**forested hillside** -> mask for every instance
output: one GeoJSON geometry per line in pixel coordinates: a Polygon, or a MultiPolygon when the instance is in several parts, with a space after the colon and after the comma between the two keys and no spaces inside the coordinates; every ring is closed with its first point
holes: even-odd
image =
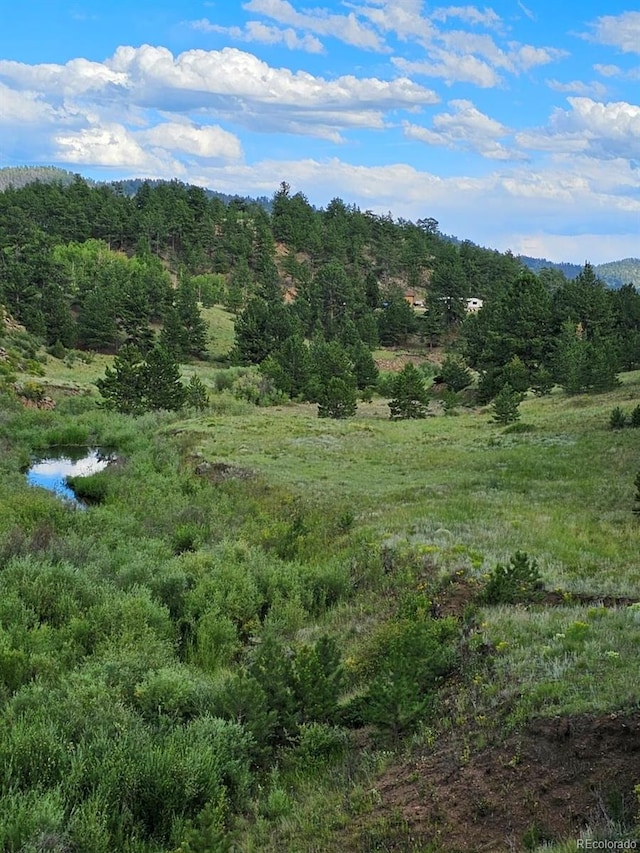
{"type": "Polygon", "coordinates": [[[77,176],[70,184],[36,182],[0,193],[0,301],[14,318],[51,348],[114,353],[126,344],[146,356],[158,343],[179,362],[206,355],[207,337],[199,310],[220,303],[236,315],[233,361],[258,365],[281,393],[318,402],[326,398],[328,378],[346,384],[337,396],[348,397],[377,385],[372,349],[416,342],[426,349],[456,343],[459,357],[480,374],[479,400],[491,400],[506,384],[519,394],[532,387],[543,393],[557,382],[573,392],[611,387],[619,368],[633,369],[640,361],[640,344],[637,326],[640,298],[632,286],[609,292],[588,264],[574,281],[550,268],[533,275],[513,256],[483,249],[467,242],[453,243],[439,234],[437,221],[429,218],[414,223],[364,212],[336,198],[323,210],[315,210],[301,193],[292,195],[286,183],[275,193],[268,212],[262,204],[235,198],[227,203],[197,187],[174,183],[142,183],[132,196],[116,186],[91,186],[77,176]],[[313,375],[309,365],[326,365],[324,378],[313,375]],[[469,299],[485,305],[479,313],[468,312],[469,299]]]}

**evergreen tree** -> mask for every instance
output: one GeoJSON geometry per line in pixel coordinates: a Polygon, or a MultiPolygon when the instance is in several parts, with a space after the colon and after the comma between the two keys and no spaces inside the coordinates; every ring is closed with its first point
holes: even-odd
{"type": "Polygon", "coordinates": [[[81,344],[85,349],[108,350],[116,346],[118,339],[115,303],[115,297],[112,291],[94,290],[86,294],[78,313],[78,337],[81,344]]]}
{"type": "Polygon", "coordinates": [[[379,341],[384,346],[393,346],[406,343],[408,337],[417,331],[417,324],[415,312],[404,297],[403,292],[398,288],[394,288],[385,295],[382,309],[378,316],[379,341]]]}
{"type": "Polygon", "coordinates": [[[619,364],[617,354],[609,339],[602,339],[597,335],[589,340],[579,324],[576,328],[569,320],[563,327],[556,349],[554,365],[554,377],[567,394],[590,393],[597,393],[611,390],[619,384],[617,373],[619,364]]]}
{"type": "Polygon", "coordinates": [[[96,380],[96,385],[105,401],[104,406],[125,414],[141,414],[145,409],[145,387],[144,364],[142,357],[138,349],[129,345],[124,345],[115,357],[112,368],[106,367],[104,378],[96,380]]]}
{"type": "Polygon", "coordinates": [[[175,307],[171,306],[166,310],[163,327],[160,333],[159,340],[160,345],[174,357],[177,362],[185,361],[188,349],[187,334],[175,307]]]}
{"type": "Polygon", "coordinates": [[[311,377],[309,382],[308,395],[310,400],[318,403],[318,417],[346,418],[354,415],[357,408],[357,388],[352,363],[347,352],[337,341],[316,341],[311,348],[311,377]]]}
{"type": "Polygon", "coordinates": [[[447,355],[441,367],[440,372],[442,379],[451,391],[456,392],[460,391],[469,386],[472,381],[471,373],[461,360],[447,355]]]}
{"type": "Polygon", "coordinates": [[[370,349],[359,338],[355,343],[347,348],[348,353],[353,365],[353,371],[356,381],[357,389],[362,390],[369,388],[374,388],[377,384],[379,376],[379,370],[374,360],[370,349]]]}
{"type": "Polygon", "coordinates": [[[413,364],[409,361],[393,380],[393,398],[389,403],[391,420],[422,418],[426,417],[426,405],[428,401],[428,396],[422,376],[413,364]]]}
{"type": "Polygon", "coordinates": [[[306,395],[311,374],[311,365],[308,347],[300,335],[294,334],[285,340],[261,365],[261,371],[271,379],[277,389],[285,393],[292,398],[301,398],[306,395]]]}
{"type": "Polygon", "coordinates": [[[235,324],[235,358],[243,364],[260,364],[280,346],[285,340],[298,331],[296,318],[288,307],[281,301],[269,303],[259,298],[255,298],[250,301],[245,309],[238,317],[235,324]]]}
{"type": "Polygon", "coordinates": [[[196,300],[196,293],[195,288],[188,279],[183,279],[177,291],[176,298],[176,308],[179,320],[184,331],[183,342],[183,351],[186,356],[200,357],[205,353],[207,345],[207,325],[202,316],[196,300]]]}
{"type": "Polygon", "coordinates": [[[186,405],[199,411],[203,411],[207,408],[209,401],[208,394],[205,386],[201,379],[195,373],[191,378],[186,388],[186,405]]]}
{"type": "Polygon", "coordinates": [[[520,416],[519,406],[524,396],[519,392],[514,390],[507,382],[496,396],[493,403],[493,420],[497,423],[503,425],[507,425],[518,420],[520,416]]]}
{"type": "Polygon", "coordinates": [[[170,352],[160,346],[155,346],[148,354],[143,367],[143,375],[145,407],[152,410],[162,410],[175,411],[181,409],[186,400],[186,391],[180,380],[180,374],[179,365],[170,352]]]}
{"type": "Polygon", "coordinates": [[[339,419],[351,417],[357,412],[357,399],[355,382],[345,377],[333,376],[323,388],[317,399],[318,405],[318,416],[339,419]]]}

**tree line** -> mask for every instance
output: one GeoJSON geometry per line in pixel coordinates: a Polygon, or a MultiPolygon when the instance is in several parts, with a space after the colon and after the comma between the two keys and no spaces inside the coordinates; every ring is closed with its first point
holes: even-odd
{"type": "Polygon", "coordinates": [[[159,344],[178,362],[205,355],[208,334],[199,307],[220,303],[236,314],[234,362],[259,366],[280,391],[292,397],[318,401],[321,412],[352,414],[357,394],[377,386],[377,373],[371,354],[376,347],[406,345],[455,347],[463,367],[478,371],[480,401],[491,401],[507,384],[516,394],[531,389],[543,394],[556,382],[572,393],[604,390],[615,384],[617,372],[640,364],[640,298],[632,285],[609,291],[588,263],[573,281],[554,268],[530,273],[515,257],[443,237],[434,218],[426,217],[414,223],[364,211],[337,198],[318,211],[283,181],[268,206],[245,199],[225,200],[179,182],[142,182],[132,196],[117,185],[91,185],[78,177],[70,183],[33,183],[0,193],[0,300],[17,320],[51,347],[118,352],[123,346],[135,347],[143,360],[159,344]],[[424,297],[427,309],[417,314],[405,298],[408,289],[424,297]],[[473,296],[484,300],[483,310],[469,316],[466,301],[473,296]]]}

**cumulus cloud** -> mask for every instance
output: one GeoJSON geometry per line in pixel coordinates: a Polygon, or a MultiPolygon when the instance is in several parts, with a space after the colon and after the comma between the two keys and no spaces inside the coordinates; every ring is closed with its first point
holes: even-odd
{"type": "Polygon", "coordinates": [[[640,53],[640,12],[634,11],[629,11],[616,16],[601,16],[590,25],[590,32],[587,37],[592,41],[619,48],[622,52],[640,53]]]}
{"type": "Polygon", "coordinates": [[[66,65],[48,64],[30,65],[14,61],[0,60],[0,79],[11,84],[13,89],[37,91],[42,94],[63,98],[76,97],[84,95],[98,96],[103,95],[121,96],[127,94],[127,81],[125,76],[102,63],[92,62],[82,58],[71,59],[66,65]]]}
{"type": "Polygon", "coordinates": [[[571,108],[567,110],[558,108],[552,111],[547,127],[523,131],[516,135],[517,142],[524,148],[561,153],[582,153],[598,160],[622,158],[631,162],[640,158],[640,107],[624,102],[605,103],[586,97],[569,97],[567,100],[571,108]]]}
{"type": "Polygon", "coordinates": [[[103,123],[99,126],[85,128],[77,132],[56,135],[53,140],[57,147],[56,158],[61,162],[133,169],[145,174],[179,174],[183,172],[183,168],[174,158],[161,156],[142,147],[127,128],[116,123],[107,124],[103,123]]]}
{"type": "Polygon", "coordinates": [[[437,102],[435,93],[404,77],[388,81],[375,78],[360,78],[350,75],[329,80],[304,72],[294,72],[285,68],[273,68],[253,55],[233,48],[216,51],[190,50],[174,58],[168,49],[144,45],[140,48],[120,47],[108,62],[109,67],[126,76],[130,89],[130,97],[145,105],[161,108],[168,102],[174,110],[191,108],[229,110],[248,119],[257,104],[283,113],[290,111],[299,116],[324,113],[334,119],[343,111],[347,117],[349,110],[405,109],[437,102]]]}
{"type": "Polygon", "coordinates": [[[50,124],[58,120],[64,120],[64,114],[43,100],[42,96],[35,92],[16,91],[0,83],[0,127],[14,126],[18,127],[43,124],[50,124]]]}
{"type": "Polygon", "coordinates": [[[640,107],[624,102],[603,103],[584,97],[569,97],[570,110],[563,110],[558,108],[552,113],[547,134],[562,143],[563,139],[579,138],[583,140],[585,152],[594,157],[604,159],[615,158],[640,159],[640,107]]]}
{"type": "Polygon", "coordinates": [[[94,124],[96,114],[117,124],[119,115],[130,114],[126,121],[155,122],[151,111],[160,110],[173,114],[210,116],[236,123],[261,132],[284,132],[318,137],[340,142],[345,129],[367,127],[377,129],[384,126],[384,113],[415,109],[439,101],[435,93],[404,76],[390,80],[350,75],[327,79],[304,72],[272,67],[252,54],[233,48],[217,51],[191,50],[175,56],[166,48],[143,45],[139,47],[122,46],[103,64],[74,60],[64,65],[28,65],[12,62],[0,63],[0,76],[12,90],[39,92],[31,97],[34,102],[41,98],[84,116],[85,121],[94,124]]]}
{"type": "Polygon", "coordinates": [[[176,153],[181,152],[206,160],[234,161],[242,158],[242,149],[239,138],[218,126],[197,126],[190,123],[164,122],[144,131],[139,132],[135,136],[138,141],[146,146],[165,149],[176,153]]]}
{"type": "Polygon", "coordinates": [[[405,122],[403,126],[405,137],[434,145],[440,145],[453,149],[473,150],[487,159],[502,160],[522,160],[527,158],[521,152],[504,146],[499,140],[511,135],[511,131],[505,126],[481,112],[469,100],[453,100],[449,104],[453,112],[439,114],[433,118],[433,130],[405,122]]]}

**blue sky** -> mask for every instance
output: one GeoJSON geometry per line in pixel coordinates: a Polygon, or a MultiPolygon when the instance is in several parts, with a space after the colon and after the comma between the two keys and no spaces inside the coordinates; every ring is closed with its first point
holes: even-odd
{"type": "Polygon", "coordinates": [[[498,0],[490,5],[451,5],[409,0],[218,0],[207,2],[152,0],[38,0],[12,4],[4,0],[0,33],[0,166],[54,164],[99,180],[136,176],[174,178],[230,193],[271,196],[283,179],[319,207],[337,196],[364,209],[412,220],[434,216],[443,232],[501,250],[580,263],[640,256],[640,13],[626,0],[586,0],[579,4],[547,0],[498,0]]]}

